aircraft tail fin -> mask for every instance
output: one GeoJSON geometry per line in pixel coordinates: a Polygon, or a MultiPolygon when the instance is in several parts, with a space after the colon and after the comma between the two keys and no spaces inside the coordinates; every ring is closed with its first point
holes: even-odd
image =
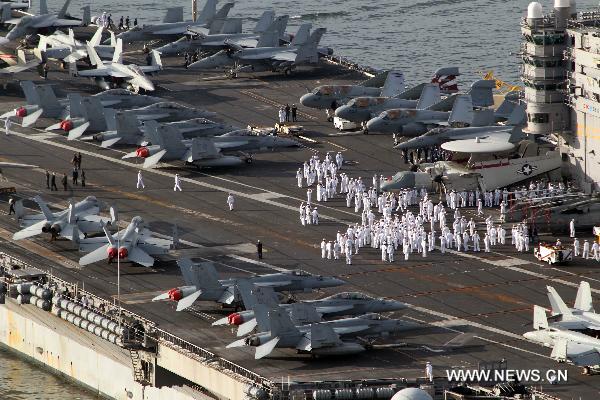
{"type": "Polygon", "coordinates": [[[235,3],[231,2],[227,2],[229,3],[222,4],[224,5],[218,10],[214,16],[215,19],[223,19],[227,18],[227,16],[232,8],[234,7],[235,3]]]}
{"type": "Polygon", "coordinates": [[[275,47],[279,45],[279,40],[286,28],[290,16],[285,15],[276,18],[270,26],[263,32],[259,36],[256,47],[275,47]]]}
{"type": "Polygon", "coordinates": [[[224,21],[223,21],[222,25],[219,31],[220,34],[234,34],[241,33],[242,31],[242,19],[238,18],[228,18],[224,21]]]}
{"type": "MultiPolygon", "coordinates": [[[[103,68],[105,67],[103,62],[98,55],[95,49],[91,46],[88,45],[86,46],[88,54],[91,64],[96,66],[96,68],[103,68]]],[[[75,69],[76,67],[76,63],[72,63],[70,64],[75,64],[75,69]]],[[[117,51],[115,48],[115,53],[116,55],[117,51]]]]}
{"type": "Polygon", "coordinates": [[[267,10],[265,11],[264,11],[253,30],[254,33],[260,33],[264,32],[269,28],[273,21],[275,17],[275,12],[272,10],[267,10]]]}
{"type": "Polygon", "coordinates": [[[22,81],[21,86],[25,94],[28,104],[36,104],[45,109],[55,108],[59,107],[58,100],[51,86],[47,85],[43,85],[37,86],[30,81],[22,81]]]}
{"type": "Polygon", "coordinates": [[[578,289],[574,306],[575,309],[585,312],[594,312],[594,310],[591,292],[591,288],[589,282],[582,281],[578,289]]]}
{"type": "Polygon", "coordinates": [[[378,74],[371,78],[360,83],[361,86],[379,88],[383,86],[387,78],[389,71],[385,71],[383,72],[378,74]]]}
{"type": "Polygon", "coordinates": [[[525,106],[522,104],[516,104],[513,109],[508,118],[505,124],[508,125],[518,126],[523,125],[526,123],[527,116],[525,106]]]}
{"type": "Polygon", "coordinates": [[[547,293],[551,306],[553,316],[558,314],[562,315],[563,320],[571,318],[573,316],[571,311],[554,288],[551,286],[547,286],[547,293]]]}
{"type": "Polygon", "coordinates": [[[91,24],[91,10],[89,5],[85,5],[87,6],[82,7],[83,13],[82,20],[82,24],[83,26],[87,26],[91,24]]]}
{"type": "Polygon", "coordinates": [[[548,324],[545,309],[539,306],[535,305],[534,304],[533,321],[533,328],[536,330],[544,329],[548,328],[548,324]]]}
{"type": "Polygon", "coordinates": [[[86,118],[87,120],[87,115],[86,110],[83,105],[83,100],[82,96],[78,93],[71,93],[68,95],[70,106],[70,117],[73,118],[75,117],[80,118],[86,118]]]}
{"type": "Polygon", "coordinates": [[[188,258],[182,258],[177,260],[177,263],[182,273],[186,285],[192,285],[199,289],[207,290],[214,289],[221,289],[223,287],[218,280],[218,275],[213,263],[210,262],[194,263],[188,258]]]}
{"type": "Polygon", "coordinates": [[[442,92],[447,94],[452,93],[458,92],[458,85],[456,79],[460,74],[458,67],[444,67],[439,69],[435,72],[431,82],[439,85],[442,92]]]}
{"type": "Polygon", "coordinates": [[[71,239],[75,244],[79,245],[80,241],[80,232],[77,224],[73,224],[72,226],[71,239]]]}
{"type": "Polygon", "coordinates": [[[88,45],[92,47],[100,45],[101,43],[103,28],[101,25],[96,31],[93,36],[87,43],[88,45]]]}
{"type": "Polygon", "coordinates": [[[270,309],[268,315],[269,315],[270,329],[272,336],[280,336],[291,333],[298,333],[298,329],[293,323],[288,313],[284,310],[278,307],[279,308],[270,309]]]}
{"type": "Polygon", "coordinates": [[[182,153],[187,149],[183,142],[184,139],[182,134],[175,127],[168,125],[164,125],[160,126],[155,120],[149,120],[144,123],[145,129],[145,135],[149,141],[153,144],[159,145],[161,148],[167,150],[167,152],[174,154],[182,153]]]}
{"type": "Polygon", "coordinates": [[[113,31],[110,31],[110,46],[114,48],[116,48],[117,44],[116,37],[113,31]]]}
{"type": "Polygon", "coordinates": [[[54,217],[47,205],[40,196],[35,196],[33,199],[38,205],[44,216],[47,221],[53,221],[54,217]]]}
{"type": "Polygon", "coordinates": [[[341,345],[342,342],[339,336],[334,330],[331,326],[325,324],[319,323],[311,323],[310,338],[310,342],[306,344],[303,349],[309,351],[313,349],[332,346],[341,345]]]}
{"type": "MultiPolygon", "coordinates": [[[[312,27],[312,23],[305,23],[300,26],[297,32],[293,38],[290,44],[293,46],[300,46],[307,42],[309,40],[310,36],[310,31],[312,27]]],[[[282,33],[285,32],[285,28],[282,32],[282,33]]]]}
{"type": "Polygon", "coordinates": [[[326,28],[316,28],[312,33],[306,43],[299,47],[296,54],[296,63],[317,63],[319,59],[317,49],[321,39],[326,32],[326,28]]]}
{"type": "Polygon", "coordinates": [[[11,3],[3,3],[2,6],[2,12],[0,18],[0,23],[4,23],[4,22],[9,20],[12,18],[11,3]]]}
{"type": "Polygon", "coordinates": [[[455,100],[448,122],[451,124],[458,123],[471,125],[473,121],[474,117],[473,106],[471,98],[469,95],[458,95],[455,100]]]}
{"type": "Polygon", "coordinates": [[[113,55],[112,62],[115,63],[122,63],[123,42],[121,38],[120,37],[118,40],[117,38],[116,46],[113,55]]]}
{"type": "Polygon", "coordinates": [[[58,18],[63,18],[66,16],[68,7],[69,7],[71,0],[66,0],[63,6],[59,12],[58,14],[58,18]]]}
{"type": "Polygon", "coordinates": [[[183,7],[179,6],[181,7],[175,7],[167,8],[167,10],[162,22],[165,23],[170,23],[183,22],[183,7]]]}
{"type": "Polygon", "coordinates": [[[441,99],[439,86],[434,84],[425,84],[422,91],[417,104],[416,109],[426,109],[439,102],[441,99]]]}
{"type": "Polygon", "coordinates": [[[116,242],[114,238],[109,231],[105,224],[101,221],[100,224],[101,222],[102,229],[109,244],[114,247],[115,245],[116,247],[116,242]]]}
{"type": "Polygon", "coordinates": [[[472,102],[475,107],[489,107],[494,105],[493,90],[496,86],[495,81],[493,80],[478,80],[472,84],[469,93],[471,96],[472,102]]]}
{"type": "Polygon", "coordinates": [[[174,249],[178,248],[179,242],[179,233],[177,224],[174,224],[172,228],[172,242],[171,246],[173,250],[174,249]]]}
{"type": "Polygon", "coordinates": [[[405,90],[405,85],[404,87],[405,79],[404,75],[401,71],[395,70],[391,70],[388,74],[381,91],[381,96],[386,97],[394,97],[401,93],[405,90]]]}
{"type": "Polygon", "coordinates": [[[560,338],[556,340],[551,353],[551,358],[557,361],[565,361],[567,358],[567,340],[564,338],[560,338]]]}
{"type": "Polygon", "coordinates": [[[199,14],[197,18],[196,23],[205,24],[209,23],[214,18],[216,14],[216,10],[217,0],[207,0],[203,8],[199,14]]]}
{"type": "Polygon", "coordinates": [[[39,0],[39,14],[41,15],[48,14],[47,0],[39,0]]]}

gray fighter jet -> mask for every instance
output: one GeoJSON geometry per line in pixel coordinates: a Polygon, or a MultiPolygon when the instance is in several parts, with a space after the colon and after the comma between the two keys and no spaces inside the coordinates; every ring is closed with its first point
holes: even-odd
{"type": "Polygon", "coordinates": [[[240,305],[240,299],[238,284],[240,280],[256,286],[269,287],[278,292],[309,292],[315,289],[345,285],[345,281],[332,277],[316,275],[300,270],[292,270],[271,274],[259,275],[247,278],[234,278],[219,280],[215,267],[212,263],[193,263],[190,259],[182,258],[177,261],[183,276],[186,286],[174,288],[152,299],[153,301],[168,300],[177,301],[177,311],[183,310],[191,306],[196,300],[207,301],[214,301],[228,305],[240,305]]]}
{"type": "Polygon", "coordinates": [[[49,14],[46,0],[40,0],[39,7],[39,15],[26,15],[20,18],[14,19],[10,19],[3,22],[14,26],[8,33],[5,38],[0,38],[0,44],[4,44],[14,40],[18,39],[27,35],[36,33],[40,30],[46,31],[59,28],[79,26],[90,22],[90,10],[89,6],[83,7],[84,12],[83,19],[76,19],[67,15],[67,9],[71,0],[66,0],[60,11],[56,14],[49,14]]]}
{"type": "MultiPolygon", "coordinates": [[[[342,104],[356,97],[396,97],[405,91],[404,83],[405,79],[402,72],[393,70],[384,72],[368,80],[356,85],[324,85],[317,87],[300,98],[300,103],[306,107],[321,109],[337,109],[338,105],[342,104]]],[[[421,95],[419,91],[417,98],[421,95]]]]}
{"type": "Polygon", "coordinates": [[[393,148],[405,151],[422,148],[426,148],[440,145],[448,141],[479,138],[484,139],[505,140],[512,143],[517,143],[526,138],[520,127],[499,125],[499,126],[470,127],[460,128],[441,127],[432,129],[420,136],[408,139],[407,141],[398,144],[393,148]]]}
{"type": "MultiPolygon", "coordinates": [[[[390,109],[383,112],[378,116],[368,121],[366,126],[370,133],[393,133],[412,137],[424,134],[435,126],[450,125],[458,123],[472,126],[475,118],[473,107],[488,107],[494,104],[492,91],[495,87],[495,82],[490,80],[480,80],[473,83],[468,94],[451,96],[425,110],[403,109],[390,109]]],[[[487,125],[493,124],[493,120],[487,122],[487,125]]]]}
{"type": "Polygon", "coordinates": [[[218,54],[198,61],[190,65],[190,68],[201,69],[212,69],[224,66],[229,64],[233,61],[234,66],[230,73],[233,78],[240,72],[282,71],[288,75],[297,65],[312,64],[318,63],[320,56],[318,45],[326,29],[324,28],[315,29],[304,43],[299,43],[297,36],[288,46],[271,47],[244,48],[232,43],[228,43],[232,50],[232,53],[227,55],[230,59],[218,57],[218,54]]]}
{"type": "Polygon", "coordinates": [[[442,148],[455,154],[452,161],[439,161],[435,163],[427,163],[419,165],[417,171],[402,171],[387,179],[381,186],[382,191],[395,191],[414,188],[443,191],[452,190],[460,191],[467,190],[491,190],[508,186],[560,168],[561,162],[560,153],[552,146],[527,140],[523,140],[516,144],[511,143],[507,140],[481,139],[477,138],[472,140],[467,139],[448,142],[443,144],[442,148]]]}
{"type": "MultiPolygon", "coordinates": [[[[93,135],[92,139],[101,142],[101,147],[106,148],[110,147],[116,144],[128,144],[141,145],[148,142],[149,138],[145,136],[146,127],[139,124],[137,118],[130,117],[127,113],[110,110],[105,110],[105,114],[110,115],[106,118],[114,118],[115,122],[115,129],[103,132],[93,135]]],[[[182,134],[185,139],[189,139],[197,137],[205,137],[221,135],[239,129],[237,127],[217,122],[204,118],[196,118],[188,120],[171,122],[163,124],[166,126],[171,126],[175,128],[182,134]]]]}
{"type": "Polygon", "coordinates": [[[186,52],[193,52],[197,50],[219,50],[227,47],[228,42],[244,47],[257,47],[262,37],[263,46],[276,46],[278,42],[283,36],[289,17],[287,16],[281,16],[274,20],[274,13],[271,9],[264,12],[254,28],[253,33],[229,33],[207,34],[203,30],[197,30],[190,28],[186,37],[183,37],[174,42],[167,44],[156,49],[162,56],[172,56],[186,52]]]}
{"type": "Polygon", "coordinates": [[[552,311],[551,321],[554,321],[552,325],[567,329],[578,330],[587,330],[600,331],[600,315],[596,313],[593,307],[590,284],[586,281],[582,281],[579,286],[573,308],[568,307],[553,287],[547,285],[547,294],[551,305],[552,311]]]}
{"type": "Polygon", "coordinates": [[[289,312],[295,325],[303,325],[314,322],[319,322],[324,318],[330,318],[340,316],[395,311],[405,309],[407,305],[398,301],[381,298],[375,298],[360,292],[343,292],[321,299],[301,302],[315,308],[317,319],[305,318],[305,314],[296,309],[294,304],[279,304],[279,300],[272,288],[240,284],[239,289],[246,311],[242,311],[231,314],[226,317],[216,321],[211,325],[239,325],[237,336],[244,336],[251,332],[257,325],[257,321],[255,317],[253,307],[257,304],[262,304],[272,307],[281,307],[289,312]]]}
{"type": "Polygon", "coordinates": [[[97,68],[79,71],[76,62],[69,63],[69,72],[71,76],[79,76],[88,77],[94,80],[99,87],[105,90],[119,86],[138,92],[141,88],[147,91],[155,90],[153,83],[146,75],[156,73],[162,70],[162,62],[159,54],[155,51],[151,51],[151,61],[150,65],[141,66],[133,64],[123,64],[122,57],[122,39],[118,39],[111,62],[103,62],[94,48],[88,45],[86,47],[91,63],[97,68]]]}
{"type": "Polygon", "coordinates": [[[117,258],[122,261],[130,261],[148,267],[154,266],[154,260],[153,255],[166,254],[173,246],[175,239],[171,240],[154,237],[152,232],[145,228],[144,229],[142,217],[135,216],[126,228],[112,235],[102,222],[105,237],[97,237],[78,240],[79,247],[79,251],[86,252],[90,252],[79,259],[79,265],[84,266],[96,262],[107,259],[109,263],[117,258]]]}
{"type": "Polygon", "coordinates": [[[98,97],[91,96],[83,97],[77,93],[72,93],[68,95],[69,101],[69,117],[64,119],[57,123],[50,126],[45,129],[46,131],[61,130],[68,134],[68,139],[73,140],[81,136],[86,131],[94,131],[98,132],[107,130],[107,122],[101,102],[98,97]]]}
{"type": "Polygon", "coordinates": [[[18,49],[17,52],[17,60],[16,64],[0,69],[0,76],[10,76],[30,69],[40,64],[40,61],[36,58],[29,60],[26,59],[26,55],[22,49],[18,49]]]}
{"type": "Polygon", "coordinates": [[[199,167],[234,166],[242,163],[241,157],[223,155],[221,151],[232,152],[256,151],[258,150],[297,146],[298,142],[294,140],[277,136],[267,135],[258,135],[245,130],[232,132],[211,138],[196,138],[189,140],[185,140],[180,132],[173,126],[164,125],[159,127],[155,121],[149,121],[145,123],[146,131],[146,136],[151,145],[142,147],[122,157],[123,159],[132,158],[144,158],[144,168],[148,168],[156,165],[161,161],[181,160],[199,167]]]}
{"type": "MultiPolygon", "coordinates": [[[[26,99],[26,105],[21,106],[0,116],[0,118],[15,116],[22,118],[21,124],[25,127],[33,125],[39,117],[63,119],[67,119],[69,116],[70,98],[59,99],[57,98],[51,85],[36,85],[29,81],[21,81],[20,84],[26,99]]],[[[155,97],[143,95],[139,95],[123,89],[112,89],[90,96],[100,100],[102,107],[127,108],[141,107],[163,101],[162,99],[155,97]]]]}
{"type": "Polygon", "coordinates": [[[346,104],[340,107],[335,110],[335,116],[342,119],[357,123],[363,124],[363,133],[367,134],[368,130],[365,125],[369,120],[386,110],[402,108],[403,109],[415,109],[424,110],[441,101],[439,84],[423,84],[402,93],[395,97],[358,97],[351,100],[346,104]],[[416,100],[414,98],[416,94],[418,96],[416,100]]]}
{"type": "Polygon", "coordinates": [[[54,59],[66,62],[74,62],[88,57],[87,46],[93,47],[99,56],[104,59],[111,59],[114,55],[116,45],[116,41],[113,31],[110,32],[111,38],[110,45],[101,45],[101,40],[103,27],[99,27],[91,39],[84,44],[76,39],[71,28],[68,35],[60,31],[56,31],[51,36],[46,36],[39,34],[39,43],[37,49],[43,59],[54,59]]]}
{"type": "MultiPolygon", "coordinates": [[[[123,118],[131,120],[131,123],[138,123],[142,121],[153,121],[157,120],[164,121],[186,120],[199,117],[207,118],[216,116],[215,113],[185,106],[172,102],[159,102],[143,107],[126,110],[122,112],[123,118]]],[[[101,114],[107,114],[108,118],[104,117],[107,122],[111,121],[107,127],[97,131],[101,132],[106,131],[117,131],[115,114],[106,110],[101,114]]],[[[72,130],[75,132],[69,132],[69,140],[78,139],[85,131],[85,129],[72,130]]],[[[100,112],[97,108],[94,112],[98,113],[100,112]]]]}
{"type": "Polygon", "coordinates": [[[553,348],[550,357],[559,362],[567,362],[583,368],[585,372],[589,372],[591,368],[600,364],[600,339],[575,330],[570,330],[553,324],[549,324],[546,316],[546,312],[544,308],[534,305],[534,317],[533,324],[534,330],[522,334],[527,339],[543,346],[553,348]]]}
{"type": "Polygon", "coordinates": [[[55,236],[60,236],[72,240],[78,239],[78,231],[85,234],[102,231],[103,224],[111,225],[115,223],[117,218],[115,209],[110,208],[111,218],[107,218],[98,216],[99,210],[99,203],[95,196],[89,196],[75,204],[71,203],[67,209],[57,212],[51,212],[46,203],[37,195],[33,200],[37,203],[43,213],[27,216],[21,200],[17,201],[15,205],[16,214],[22,228],[25,228],[13,234],[13,240],[19,240],[35,236],[44,233],[49,233],[55,236]]]}
{"type": "Polygon", "coordinates": [[[377,338],[384,337],[397,332],[421,329],[423,325],[412,322],[391,319],[387,319],[378,314],[368,314],[358,317],[335,320],[298,326],[294,325],[288,313],[280,308],[269,309],[259,305],[254,310],[258,319],[264,321],[263,323],[267,329],[229,344],[227,348],[243,347],[247,346],[256,347],[255,359],[260,359],[267,356],[276,348],[291,348],[317,356],[349,355],[358,353],[368,350],[366,344],[360,343],[357,338],[377,338]]]}
{"type": "Polygon", "coordinates": [[[225,3],[217,13],[216,8],[217,0],[207,0],[206,4],[198,16],[197,21],[187,21],[163,23],[152,25],[146,25],[128,30],[117,35],[117,37],[128,43],[141,41],[162,40],[173,40],[173,38],[178,37],[185,34],[189,28],[209,28],[216,29],[210,26],[215,23],[222,24],[231,9],[235,3],[225,3]]]}

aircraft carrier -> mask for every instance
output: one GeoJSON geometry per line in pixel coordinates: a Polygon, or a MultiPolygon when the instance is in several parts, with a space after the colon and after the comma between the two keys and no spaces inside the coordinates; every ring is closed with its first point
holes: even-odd
{"type": "MultiPolygon", "coordinates": [[[[349,267],[342,261],[321,260],[318,243],[359,220],[340,197],[318,205],[321,224],[302,227],[298,219],[298,207],[307,193],[296,186],[295,172],[310,155],[342,152],[345,158],[344,173],[370,181],[374,173],[388,176],[407,167],[388,137],[355,133],[339,134],[326,121],[324,113],[299,107],[299,123],[305,128],[299,138],[303,148],[282,152],[257,153],[252,164],[233,169],[196,170],[172,164],[143,172],[146,189],[136,190],[136,176],[141,165],[120,158],[131,148],[103,149],[93,143],[67,140],[61,135],[42,131],[51,121],[39,121],[37,129],[15,126],[12,135],[0,135],[0,160],[39,165],[35,170],[4,169],[4,175],[16,185],[18,196],[27,199],[38,193],[56,207],[65,207],[69,198],[78,199],[90,195],[118,208],[122,222],[141,215],[153,231],[169,236],[176,224],[181,244],[177,250],[150,269],[123,262],[118,278],[116,264],[97,263],[81,269],[76,262],[80,255],[66,239],[49,243],[45,237],[15,242],[10,237],[19,228],[14,216],[0,215],[0,255],[4,266],[18,264],[36,267],[52,275],[52,279],[101,302],[115,305],[119,296],[124,316],[143,325],[146,335],[131,352],[130,372],[140,386],[155,387],[182,384],[195,387],[197,398],[376,398],[378,388],[400,388],[428,383],[423,379],[426,360],[434,364],[435,385],[438,392],[448,385],[445,370],[485,368],[498,363],[512,369],[568,369],[568,381],[552,386],[543,383],[543,391],[562,399],[593,399],[600,393],[600,382],[596,376],[581,375],[579,369],[550,360],[550,350],[526,341],[521,334],[531,328],[532,304],[547,306],[546,285],[554,285],[570,303],[581,280],[598,282],[598,265],[593,259],[555,268],[540,264],[531,254],[517,253],[511,245],[495,247],[492,253],[435,252],[392,263],[381,262],[378,250],[363,248],[349,267]],[[357,291],[407,302],[412,308],[401,317],[436,327],[425,334],[404,334],[377,342],[372,350],[351,358],[316,358],[279,348],[267,359],[255,360],[252,348],[225,349],[226,345],[236,339],[229,327],[214,327],[210,324],[230,312],[210,303],[197,303],[186,312],[176,312],[173,302],[150,302],[155,295],[184,284],[174,260],[179,256],[213,261],[222,277],[276,272],[282,269],[300,268],[312,273],[339,277],[349,283],[343,287],[298,297],[315,298],[342,291],[357,291]],[[81,152],[87,179],[86,187],[68,185],[70,190],[53,192],[46,189],[44,170],[55,171],[59,177],[71,170],[70,160],[75,152],[81,152]],[[465,331],[475,335],[464,347],[443,346],[465,331]],[[183,192],[172,192],[175,172],[181,174],[183,192]],[[258,260],[254,250],[257,239],[264,243],[264,259],[258,260]],[[235,211],[229,211],[225,201],[229,192],[236,196],[235,211]],[[139,357],[154,367],[140,371],[139,357]]],[[[202,74],[168,66],[155,80],[158,96],[214,111],[225,122],[241,126],[274,126],[279,106],[298,102],[299,97],[313,87],[327,83],[354,83],[366,78],[361,72],[330,63],[312,70],[300,70],[290,77],[267,73],[230,79],[218,74],[202,74]]],[[[48,81],[41,81],[35,73],[21,73],[18,78],[51,84],[66,92],[95,93],[98,89],[83,78],[70,78],[66,72],[51,70],[48,81]]],[[[6,306],[16,313],[33,313],[56,332],[64,321],[31,305],[17,306],[8,298],[6,306]]],[[[31,357],[81,382],[79,372],[62,366],[34,345],[31,357]]],[[[17,85],[8,84],[7,95],[0,97],[0,112],[9,111],[23,102],[17,85]]],[[[135,389],[129,387],[107,391],[114,398],[139,398],[135,389]]],[[[119,380],[118,374],[98,367],[97,373],[119,380]]],[[[476,209],[466,209],[467,217],[476,217],[476,209]]],[[[84,330],[69,331],[85,340],[84,330]]],[[[110,345],[91,344],[99,351],[110,345]]]]}

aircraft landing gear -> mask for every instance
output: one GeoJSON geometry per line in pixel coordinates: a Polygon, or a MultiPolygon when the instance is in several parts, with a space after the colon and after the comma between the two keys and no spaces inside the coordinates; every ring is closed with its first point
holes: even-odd
{"type": "Polygon", "coordinates": [[[363,134],[368,135],[366,134],[370,134],[369,133],[366,123],[363,122],[362,125],[363,134]]]}
{"type": "Polygon", "coordinates": [[[282,72],[284,72],[284,76],[288,77],[292,75],[292,70],[291,68],[287,68],[282,72]]]}
{"type": "Polygon", "coordinates": [[[231,79],[236,79],[238,77],[237,72],[233,69],[232,69],[228,71],[228,77],[231,79]]]}

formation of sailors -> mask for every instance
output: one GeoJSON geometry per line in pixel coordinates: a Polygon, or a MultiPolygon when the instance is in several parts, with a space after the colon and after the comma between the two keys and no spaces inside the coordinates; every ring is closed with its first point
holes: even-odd
{"type": "MultiPolygon", "coordinates": [[[[361,177],[352,178],[342,171],[344,159],[339,151],[335,156],[328,152],[323,160],[315,154],[296,171],[297,187],[302,188],[307,187],[306,201],[301,203],[299,210],[301,225],[319,224],[319,214],[314,202],[325,202],[337,196],[345,196],[347,207],[360,214],[360,222],[348,226],[345,231],[338,231],[336,237],[329,240],[323,238],[320,245],[322,259],[339,259],[344,257],[347,265],[352,264],[352,259],[364,246],[380,250],[382,261],[395,262],[397,251],[401,251],[403,259],[408,260],[414,253],[426,258],[429,252],[439,250],[442,254],[448,251],[465,252],[491,252],[494,246],[506,245],[508,230],[500,223],[506,220],[509,201],[517,199],[553,196],[563,193],[566,189],[563,183],[534,182],[509,192],[506,188],[489,191],[449,191],[445,193],[445,202],[434,202],[425,189],[414,188],[402,190],[398,193],[382,193],[378,190],[384,180],[383,176],[374,175],[369,189],[361,177]],[[473,219],[462,215],[461,209],[477,207],[477,214],[484,218],[484,209],[499,208],[500,218],[497,222],[489,214],[479,226],[473,219]],[[418,211],[409,209],[418,206],[418,211]],[[450,217],[454,222],[448,224],[450,217]]],[[[537,230],[525,223],[513,224],[510,233],[511,244],[520,252],[530,252],[530,245],[537,236],[537,230]]],[[[588,243],[587,253],[593,252],[588,243]]]]}

